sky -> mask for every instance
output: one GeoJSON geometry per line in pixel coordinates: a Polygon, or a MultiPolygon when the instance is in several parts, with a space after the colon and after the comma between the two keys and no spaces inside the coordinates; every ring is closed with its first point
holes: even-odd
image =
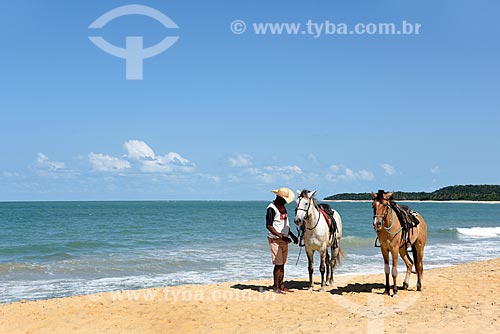
{"type": "Polygon", "coordinates": [[[270,190],[282,187],[316,189],[319,198],[338,193],[385,190],[428,191],[455,184],[500,184],[500,47],[499,2],[491,0],[403,1],[397,0],[239,1],[145,0],[121,1],[16,0],[0,2],[0,37],[3,43],[0,55],[0,201],[61,200],[268,200],[274,197],[270,190]],[[89,36],[99,36],[119,48],[125,48],[127,37],[142,36],[145,49],[171,35],[179,39],[163,53],[143,60],[142,80],[126,80],[126,60],[106,53],[89,40],[89,36]],[[400,27],[403,21],[420,25],[419,34],[331,34],[331,27],[392,23],[400,27]],[[97,18],[116,8],[133,4],[155,9],[170,18],[179,28],[167,27],[155,18],[135,13],[116,18],[99,28],[88,28],[97,18]],[[299,34],[259,34],[254,27],[263,24],[301,24],[299,34]],[[307,23],[324,26],[321,36],[306,31],[307,23]],[[246,31],[232,31],[236,19],[246,23],[246,31]]]}

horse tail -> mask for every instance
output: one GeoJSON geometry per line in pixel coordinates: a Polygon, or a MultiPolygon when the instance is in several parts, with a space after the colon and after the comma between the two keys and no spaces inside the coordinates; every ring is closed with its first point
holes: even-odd
{"type": "Polygon", "coordinates": [[[333,245],[331,249],[332,255],[331,257],[332,269],[336,268],[337,264],[339,265],[343,264],[341,262],[341,258],[346,258],[346,255],[342,248],[340,246],[336,247],[333,247],[333,245]]]}
{"type": "MultiPolygon", "coordinates": [[[[417,263],[418,259],[418,255],[415,245],[411,245],[412,252],[413,258],[413,264],[416,266],[418,262],[417,263]]],[[[418,272],[414,271],[412,272],[415,274],[418,272]]]]}

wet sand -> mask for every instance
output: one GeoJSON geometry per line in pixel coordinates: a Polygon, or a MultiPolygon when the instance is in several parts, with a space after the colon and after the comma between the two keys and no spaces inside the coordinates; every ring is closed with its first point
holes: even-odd
{"type": "MultiPolygon", "coordinates": [[[[397,299],[383,294],[384,274],[336,277],[336,285],[321,293],[317,283],[313,292],[308,291],[305,279],[292,280],[285,282],[292,291],[284,295],[278,295],[270,291],[271,280],[184,286],[128,291],[121,291],[65,298],[4,304],[0,305],[0,333],[12,334],[75,333],[290,333],[440,333],[496,333],[500,331],[500,258],[425,271],[422,292],[415,291],[416,275],[412,275],[409,291],[399,291],[397,299]]],[[[401,287],[404,275],[400,274],[398,280],[401,287]]]]}

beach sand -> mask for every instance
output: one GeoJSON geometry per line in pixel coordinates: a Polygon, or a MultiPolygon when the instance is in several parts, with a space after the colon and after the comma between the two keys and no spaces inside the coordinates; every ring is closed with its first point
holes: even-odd
{"type": "MultiPolygon", "coordinates": [[[[84,296],[37,301],[21,302],[0,305],[0,334],[31,333],[35,334],[51,333],[263,333],[478,333],[500,333],[500,259],[487,261],[477,262],[425,271],[422,292],[415,292],[416,275],[412,275],[410,291],[399,291],[397,299],[382,294],[384,275],[345,276],[337,277],[335,287],[327,287],[326,292],[319,292],[319,284],[312,293],[306,289],[307,283],[302,279],[286,281],[292,292],[279,296],[268,290],[271,280],[205,285],[180,286],[142,290],[113,292],[84,296]]],[[[400,287],[404,276],[400,273],[398,279],[400,287]]]]}

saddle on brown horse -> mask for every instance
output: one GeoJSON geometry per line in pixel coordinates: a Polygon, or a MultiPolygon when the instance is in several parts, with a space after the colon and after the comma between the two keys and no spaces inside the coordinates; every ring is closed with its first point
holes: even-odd
{"type": "Polygon", "coordinates": [[[410,231],[420,223],[418,217],[418,213],[412,210],[406,205],[401,205],[397,204],[393,199],[390,202],[391,207],[396,214],[401,224],[403,231],[403,236],[402,234],[403,239],[406,243],[410,243],[410,231]]]}

